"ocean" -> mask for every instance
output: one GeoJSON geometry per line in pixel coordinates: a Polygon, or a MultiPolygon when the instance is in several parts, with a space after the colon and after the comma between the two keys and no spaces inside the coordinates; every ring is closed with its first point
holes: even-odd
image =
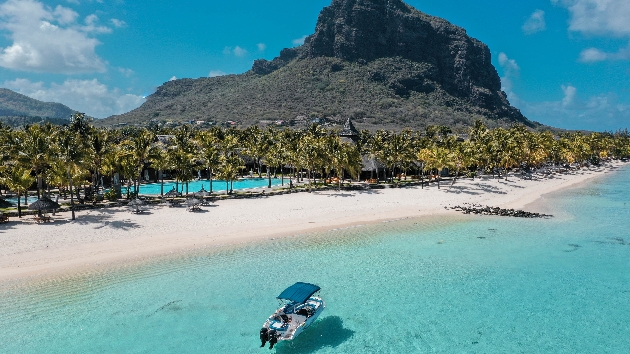
{"type": "Polygon", "coordinates": [[[106,270],[100,269],[23,283],[0,284],[0,353],[443,353],[627,353],[630,344],[630,170],[627,166],[576,189],[565,190],[546,197],[538,206],[555,215],[554,219],[522,219],[487,216],[422,217],[269,240],[243,246],[217,248],[142,264],[122,266],[106,270]],[[258,331],[267,317],[279,306],[275,296],[297,281],[314,283],[322,287],[321,295],[328,306],[318,320],[293,342],[281,342],[272,350],[259,347],[258,331]]]}

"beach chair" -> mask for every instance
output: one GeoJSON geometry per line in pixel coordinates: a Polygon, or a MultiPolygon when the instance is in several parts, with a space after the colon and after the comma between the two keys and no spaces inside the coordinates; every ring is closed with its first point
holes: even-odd
{"type": "Polygon", "coordinates": [[[34,218],[35,222],[39,224],[40,223],[45,223],[53,221],[51,220],[53,219],[49,216],[41,215],[35,215],[34,218]]]}

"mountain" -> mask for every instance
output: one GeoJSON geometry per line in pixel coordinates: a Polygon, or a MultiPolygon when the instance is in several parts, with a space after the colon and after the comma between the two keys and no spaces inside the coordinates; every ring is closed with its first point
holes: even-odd
{"type": "Polygon", "coordinates": [[[20,126],[26,124],[34,123],[46,120],[58,124],[68,121],[70,116],[76,112],[65,105],[58,103],[43,102],[12,91],[12,90],[0,88],[0,121],[11,126],[20,126]]]}
{"type": "Polygon", "coordinates": [[[266,121],[308,122],[315,118],[324,118],[338,124],[350,116],[360,128],[419,128],[429,125],[469,126],[477,119],[483,119],[489,126],[506,125],[518,122],[534,128],[540,124],[528,120],[508,102],[496,70],[491,63],[490,50],[485,44],[467,35],[465,30],[442,19],[425,14],[399,0],[333,0],[331,5],[323,9],[319,16],[315,31],[300,47],[285,49],[273,60],[256,60],[251,70],[243,74],[211,78],[173,80],[164,84],[140,107],[128,113],[103,120],[101,124],[134,123],[145,124],[152,120],[180,121],[201,120],[219,122],[236,121],[244,125],[251,125],[266,121]]]}

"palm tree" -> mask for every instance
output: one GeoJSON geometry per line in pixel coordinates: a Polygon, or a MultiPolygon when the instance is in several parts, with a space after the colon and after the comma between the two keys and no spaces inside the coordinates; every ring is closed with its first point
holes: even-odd
{"type": "Polygon", "coordinates": [[[219,163],[219,155],[220,157],[219,145],[220,141],[215,133],[211,131],[201,131],[198,136],[199,154],[200,160],[203,160],[208,170],[209,192],[212,193],[213,189],[213,185],[212,181],[213,175],[213,171],[219,163]]]}
{"type": "Polygon", "coordinates": [[[93,128],[89,130],[87,143],[89,158],[87,160],[89,164],[89,168],[93,170],[92,184],[96,193],[98,193],[101,186],[101,174],[104,162],[108,154],[112,153],[112,142],[108,141],[109,135],[109,131],[105,129],[99,129],[93,128]]]}
{"type": "Polygon", "coordinates": [[[437,176],[436,180],[438,184],[438,189],[440,189],[441,171],[445,168],[449,168],[453,166],[453,159],[452,155],[448,149],[439,146],[435,146],[429,149],[427,148],[422,149],[417,155],[418,160],[423,161],[426,167],[430,170],[437,170],[437,176]]]}
{"type": "MultiPolygon", "coordinates": [[[[377,159],[383,163],[386,167],[384,173],[383,179],[387,181],[386,171],[388,166],[390,168],[395,164],[394,159],[390,152],[390,147],[389,141],[391,137],[392,133],[383,130],[379,130],[374,134],[372,142],[372,147],[374,150],[377,159]]],[[[377,173],[378,176],[378,170],[377,173]]]]}
{"type": "Polygon", "coordinates": [[[292,130],[286,129],[282,132],[282,138],[285,153],[286,163],[290,166],[291,170],[291,175],[289,183],[290,190],[293,186],[292,177],[295,177],[295,172],[299,166],[300,160],[298,152],[299,141],[301,136],[301,132],[296,132],[292,130]]]}
{"type": "Polygon", "coordinates": [[[45,170],[49,165],[49,161],[51,157],[51,143],[50,139],[53,131],[52,125],[49,124],[43,127],[38,124],[34,124],[25,127],[23,131],[19,131],[16,135],[15,147],[18,148],[17,159],[24,166],[29,166],[36,175],[37,181],[37,195],[40,196],[43,183],[41,177],[45,170]]]}
{"type": "Polygon", "coordinates": [[[313,124],[302,132],[300,139],[298,141],[297,153],[298,153],[299,164],[307,169],[307,174],[309,182],[309,192],[313,182],[311,178],[315,179],[315,176],[311,174],[320,168],[319,167],[325,165],[322,163],[323,147],[322,147],[324,138],[327,134],[320,125],[313,124]]]}
{"type": "Polygon", "coordinates": [[[470,141],[465,141],[455,146],[451,153],[451,163],[456,169],[455,175],[452,181],[451,186],[455,183],[462,169],[466,169],[476,163],[475,154],[473,145],[470,141]]]}
{"type": "Polygon", "coordinates": [[[170,168],[171,164],[168,152],[167,147],[162,144],[157,144],[155,151],[151,156],[150,160],[152,167],[158,170],[158,175],[160,179],[161,187],[161,191],[160,196],[163,196],[164,192],[164,171],[170,168]]]}
{"type": "Polygon", "coordinates": [[[232,188],[230,184],[237,179],[239,170],[243,169],[243,161],[240,157],[235,154],[230,155],[221,155],[220,159],[219,172],[218,174],[219,178],[225,180],[226,184],[226,194],[232,194],[232,188]]]}
{"type": "Polygon", "coordinates": [[[257,126],[253,126],[246,129],[243,133],[243,145],[245,154],[251,157],[254,161],[257,168],[258,177],[262,178],[261,163],[262,159],[267,156],[270,146],[271,131],[263,131],[257,126]]]}
{"type": "Polygon", "coordinates": [[[21,206],[20,201],[21,193],[24,193],[25,197],[28,193],[27,192],[31,185],[35,182],[35,178],[31,177],[31,169],[17,166],[13,167],[8,169],[8,173],[6,173],[6,177],[2,178],[2,183],[7,185],[10,190],[17,192],[18,210],[18,217],[21,218],[21,206]]]}
{"type": "Polygon", "coordinates": [[[80,137],[78,133],[67,128],[58,131],[56,135],[56,144],[58,149],[57,162],[66,167],[67,176],[69,183],[71,202],[72,220],[75,220],[73,189],[73,175],[78,174],[84,161],[83,160],[86,155],[85,147],[81,143],[80,137]]]}
{"type": "Polygon", "coordinates": [[[358,178],[361,170],[362,162],[361,155],[357,147],[348,143],[340,141],[340,140],[337,136],[333,136],[328,141],[327,148],[331,155],[331,164],[335,170],[338,180],[338,189],[340,192],[341,182],[344,178],[344,171],[346,171],[354,178],[358,178]]]}
{"type": "MultiPolygon", "coordinates": [[[[196,160],[195,155],[185,150],[186,149],[177,148],[172,150],[170,156],[170,160],[175,171],[176,181],[181,182],[183,186],[193,179],[193,172],[195,165],[196,160]]],[[[186,196],[188,193],[188,189],[186,185],[186,196]]],[[[177,183],[176,188],[178,189],[177,183]]]]}
{"type": "Polygon", "coordinates": [[[155,138],[154,134],[147,130],[141,130],[138,134],[124,142],[125,147],[131,154],[135,162],[136,170],[135,177],[137,177],[136,182],[134,185],[135,194],[137,195],[139,191],[139,185],[142,178],[142,172],[146,163],[149,162],[157,150],[154,144],[155,142],[155,138]]]}

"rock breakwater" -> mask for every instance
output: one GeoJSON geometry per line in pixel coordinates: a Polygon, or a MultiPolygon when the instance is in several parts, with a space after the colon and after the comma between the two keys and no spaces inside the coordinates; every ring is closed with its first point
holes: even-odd
{"type": "Polygon", "coordinates": [[[531,218],[550,218],[554,215],[540,214],[542,213],[529,212],[521,210],[509,209],[504,209],[497,207],[484,206],[480,205],[472,204],[465,204],[462,206],[456,206],[449,208],[453,210],[459,211],[465,214],[488,215],[503,216],[508,217],[531,218]]]}

